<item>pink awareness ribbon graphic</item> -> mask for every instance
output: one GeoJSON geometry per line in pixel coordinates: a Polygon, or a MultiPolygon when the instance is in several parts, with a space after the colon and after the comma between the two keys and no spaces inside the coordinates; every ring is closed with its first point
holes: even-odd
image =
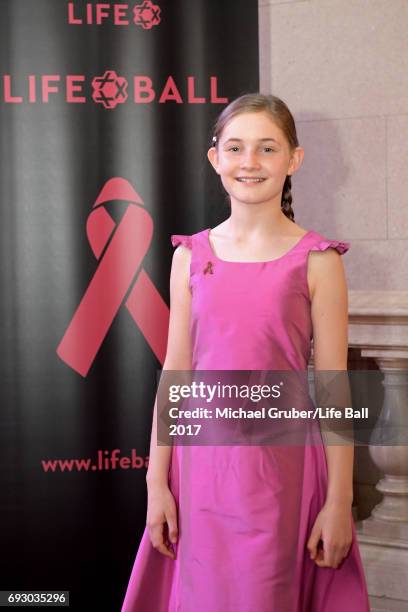
{"type": "Polygon", "coordinates": [[[128,181],[118,176],[106,182],[95,202],[87,220],[86,231],[89,242],[99,264],[67,329],[56,351],[59,357],[82,376],[86,376],[115,317],[130,287],[132,287],[125,301],[126,307],[159,361],[162,365],[166,354],[169,319],[169,309],[142,266],[143,259],[150,245],[153,233],[153,222],[148,212],[143,207],[143,201],[128,181]],[[124,200],[130,203],[120,222],[116,224],[103,204],[111,200],[124,200]]]}

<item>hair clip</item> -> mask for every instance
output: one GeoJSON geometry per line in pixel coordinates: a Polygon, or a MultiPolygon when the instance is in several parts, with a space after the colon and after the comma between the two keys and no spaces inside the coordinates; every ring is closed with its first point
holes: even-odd
{"type": "Polygon", "coordinates": [[[213,144],[215,144],[217,140],[217,137],[215,136],[213,136],[212,140],[213,144]]]}

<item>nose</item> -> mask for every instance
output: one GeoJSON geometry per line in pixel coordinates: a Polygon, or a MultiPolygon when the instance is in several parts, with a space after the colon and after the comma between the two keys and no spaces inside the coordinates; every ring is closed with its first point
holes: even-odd
{"type": "Polygon", "coordinates": [[[241,160],[241,165],[240,163],[241,168],[247,168],[245,169],[255,168],[259,167],[259,162],[256,151],[253,150],[249,148],[243,154],[241,160]]]}

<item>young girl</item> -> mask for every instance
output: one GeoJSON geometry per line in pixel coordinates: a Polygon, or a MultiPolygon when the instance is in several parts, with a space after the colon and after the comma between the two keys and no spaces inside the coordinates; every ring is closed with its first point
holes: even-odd
{"type": "MultiPolygon", "coordinates": [[[[149,467],[147,476],[148,496],[147,526],[138,551],[121,612],[345,612],[369,612],[366,585],[351,514],[353,458],[353,446],[316,445],[287,448],[278,446],[157,446],[157,401],[153,421],[149,467]]],[[[215,228],[203,230],[191,236],[173,235],[174,254],[170,283],[171,310],[165,370],[307,370],[312,336],[315,370],[347,370],[347,292],[341,256],[350,246],[296,225],[292,208],[291,177],[302,164],[304,151],[299,145],[293,118],[284,101],[272,95],[246,94],[231,102],[218,117],[208,157],[230,198],[231,215],[215,228]]]]}

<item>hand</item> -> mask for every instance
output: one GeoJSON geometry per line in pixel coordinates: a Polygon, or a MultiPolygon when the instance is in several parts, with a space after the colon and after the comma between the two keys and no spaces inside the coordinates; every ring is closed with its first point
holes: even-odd
{"type": "Polygon", "coordinates": [[[351,507],[350,503],[338,502],[326,502],[320,512],[317,516],[308,541],[307,548],[309,550],[311,559],[320,567],[330,567],[337,568],[339,565],[348,554],[352,541],[352,522],[351,507]],[[323,544],[322,547],[318,547],[321,540],[323,544]]]}
{"type": "Polygon", "coordinates": [[[146,524],[148,529],[150,539],[154,548],[164,555],[169,557],[174,560],[176,557],[171,544],[176,544],[178,539],[177,512],[175,500],[168,486],[164,484],[148,486],[148,504],[146,524]]]}

